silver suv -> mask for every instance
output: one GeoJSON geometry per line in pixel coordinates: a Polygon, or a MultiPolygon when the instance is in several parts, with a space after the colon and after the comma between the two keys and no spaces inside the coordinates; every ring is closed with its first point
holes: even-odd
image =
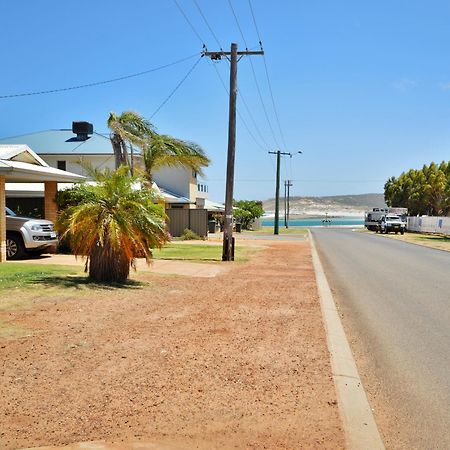
{"type": "Polygon", "coordinates": [[[58,244],[58,237],[54,229],[54,225],[51,221],[17,216],[11,209],[6,208],[6,249],[7,259],[15,260],[23,257],[27,254],[41,254],[47,252],[52,245],[58,244]]]}

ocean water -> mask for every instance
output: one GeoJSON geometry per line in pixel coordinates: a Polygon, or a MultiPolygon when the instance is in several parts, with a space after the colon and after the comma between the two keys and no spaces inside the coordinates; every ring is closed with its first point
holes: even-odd
{"type": "MultiPolygon", "coordinates": [[[[353,226],[364,225],[364,218],[352,217],[337,217],[335,218],[328,218],[329,222],[327,223],[323,222],[324,218],[313,218],[297,219],[293,219],[289,221],[289,227],[303,227],[326,226],[353,226]]],[[[262,226],[274,226],[274,219],[273,218],[269,219],[262,219],[262,226]]],[[[280,218],[279,224],[280,228],[285,226],[284,218],[280,218]]]]}

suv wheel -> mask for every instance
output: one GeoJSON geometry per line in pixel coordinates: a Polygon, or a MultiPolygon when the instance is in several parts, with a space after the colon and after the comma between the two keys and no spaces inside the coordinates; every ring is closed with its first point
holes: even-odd
{"type": "Polygon", "coordinates": [[[15,235],[6,235],[6,253],[7,259],[16,260],[21,258],[25,255],[25,250],[23,242],[21,238],[15,235]]]}

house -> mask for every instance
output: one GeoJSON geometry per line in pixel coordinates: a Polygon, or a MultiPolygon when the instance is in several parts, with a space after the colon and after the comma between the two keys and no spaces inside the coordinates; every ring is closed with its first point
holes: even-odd
{"type": "Polygon", "coordinates": [[[56,220],[57,210],[57,206],[54,200],[58,182],[80,182],[84,180],[83,176],[51,167],[26,145],[0,145],[0,262],[6,261],[6,247],[5,188],[6,183],[11,184],[20,183],[25,184],[29,183],[33,184],[37,182],[43,183],[44,196],[43,201],[44,205],[43,209],[45,218],[52,220],[56,220]]]}
{"type": "MultiPolygon", "coordinates": [[[[108,168],[115,169],[115,158],[109,136],[97,132],[93,129],[93,125],[87,122],[72,122],[72,129],[55,129],[31,133],[13,137],[0,139],[0,144],[17,145],[26,145],[30,148],[51,167],[88,177],[85,166],[86,164],[98,169],[108,168]]],[[[167,209],[204,208],[207,197],[207,186],[203,181],[199,180],[196,173],[189,168],[181,167],[161,168],[152,175],[162,195],[167,209]]],[[[10,206],[14,209],[14,205],[35,204],[44,196],[43,186],[27,186],[27,188],[15,185],[5,187],[10,206]]],[[[139,151],[133,150],[133,163],[137,166],[142,166],[142,158],[139,151]]]]}

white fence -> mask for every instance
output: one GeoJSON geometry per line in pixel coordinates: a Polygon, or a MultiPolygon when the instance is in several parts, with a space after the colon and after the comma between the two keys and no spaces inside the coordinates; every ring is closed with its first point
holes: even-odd
{"type": "Polygon", "coordinates": [[[427,217],[407,217],[407,230],[411,231],[429,233],[433,233],[446,234],[450,235],[450,217],[425,216],[427,217]]]}

